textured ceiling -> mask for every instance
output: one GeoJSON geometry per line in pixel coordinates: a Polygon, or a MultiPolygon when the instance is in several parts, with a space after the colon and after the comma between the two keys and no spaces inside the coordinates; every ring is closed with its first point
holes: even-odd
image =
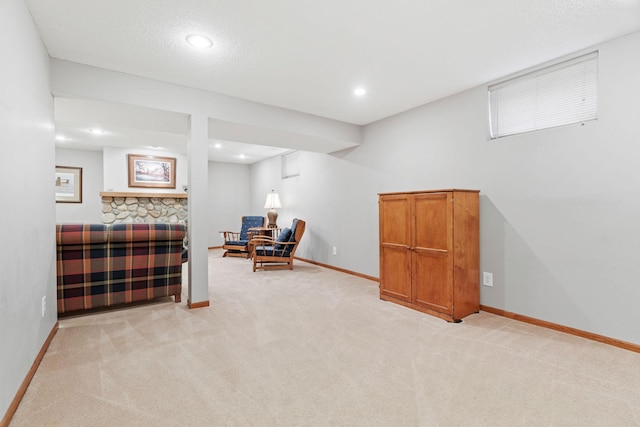
{"type": "Polygon", "coordinates": [[[361,125],[369,123],[446,96],[640,29],[640,0],[395,0],[296,0],[26,0],[49,53],[53,57],[206,90],[361,125]],[[214,41],[213,49],[193,50],[184,43],[185,36],[193,32],[208,34],[214,41]],[[359,98],[352,94],[356,86],[365,86],[368,94],[359,98]]]}

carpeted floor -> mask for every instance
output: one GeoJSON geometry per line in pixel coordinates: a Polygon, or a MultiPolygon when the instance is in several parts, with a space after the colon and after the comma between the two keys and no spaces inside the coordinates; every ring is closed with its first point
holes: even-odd
{"type": "Polygon", "coordinates": [[[250,260],[235,258],[221,258],[222,250],[209,251],[210,307],[192,310],[171,301],[64,319],[10,426],[631,426],[640,425],[640,354],[485,313],[468,316],[461,324],[451,324],[437,318],[378,299],[377,283],[302,262],[297,263],[293,271],[252,272],[250,260]]]}

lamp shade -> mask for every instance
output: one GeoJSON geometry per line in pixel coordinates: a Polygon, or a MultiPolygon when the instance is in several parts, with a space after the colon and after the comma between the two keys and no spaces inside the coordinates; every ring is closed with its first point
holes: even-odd
{"type": "Polygon", "coordinates": [[[265,203],[264,208],[269,209],[271,209],[282,208],[278,193],[272,192],[267,194],[266,202],[265,203]]]}

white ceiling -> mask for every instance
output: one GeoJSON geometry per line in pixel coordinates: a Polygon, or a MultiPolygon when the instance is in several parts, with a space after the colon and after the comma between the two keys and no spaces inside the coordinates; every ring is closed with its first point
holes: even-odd
{"type": "MultiPolygon", "coordinates": [[[[102,150],[103,146],[136,148],[146,150],[156,150],[160,156],[162,152],[179,153],[186,153],[188,140],[188,116],[184,114],[128,105],[100,101],[64,98],[58,97],[54,99],[56,135],[65,137],[64,141],[56,141],[57,147],[88,150],[102,150]],[[94,129],[101,129],[105,133],[97,135],[90,133],[94,129]]],[[[232,163],[251,164],[263,159],[282,154],[290,150],[281,148],[237,142],[227,140],[209,139],[209,160],[232,163]]]]}
{"type": "MultiPolygon", "coordinates": [[[[640,0],[399,0],[393,1],[371,0],[110,0],[26,0],[49,53],[53,57],[224,94],[360,125],[369,123],[446,96],[640,29],[640,0]],[[192,31],[209,35],[214,41],[213,49],[195,50],[185,44],[184,37],[192,31]],[[353,96],[356,86],[366,87],[367,95],[360,97],[353,96]]],[[[68,120],[71,134],[74,120],[68,120]]]]}

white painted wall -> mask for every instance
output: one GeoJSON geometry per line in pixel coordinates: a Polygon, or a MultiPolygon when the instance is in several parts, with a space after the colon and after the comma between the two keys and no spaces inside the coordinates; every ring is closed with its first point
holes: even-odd
{"type": "MultiPolygon", "coordinates": [[[[636,125],[640,110],[640,33],[636,33],[599,46],[599,121],[553,129],[493,141],[488,139],[487,98],[485,85],[364,127],[362,146],[331,155],[300,153],[300,176],[291,180],[280,180],[280,163],[271,159],[252,166],[252,194],[258,195],[275,185],[284,205],[282,216],[299,216],[307,221],[307,229],[298,255],[375,277],[379,276],[377,192],[448,188],[481,189],[481,270],[494,273],[494,287],[481,289],[481,304],[634,343],[640,344],[640,288],[637,275],[640,252],[640,128],[636,125]],[[330,255],[332,245],[338,248],[338,256],[330,255]]],[[[257,207],[261,197],[253,196],[252,203],[257,207]]]]}
{"type": "Polygon", "coordinates": [[[297,217],[306,221],[306,230],[296,255],[305,258],[368,275],[378,278],[378,251],[377,192],[384,188],[385,174],[342,158],[351,150],[330,155],[306,152],[299,152],[300,176],[281,180],[281,160],[279,156],[252,165],[252,203],[254,210],[262,208],[266,194],[273,189],[279,193],[283,207],[279,210],[278,225],[289,226],[293,218],[297,217]],[[333,246],[337,248],[337,255],[333,255],[333,246]]]}
{"type": "Polygon", "coordinates": [[[250,207],[251,196],[250,169],[250,165],[218,162],[210,161],[208,169],[208,204],[209,236],[208,243],[209,247],[220,246],[224,243],[219,231],[240,231],[242,215],[264,215],[263,210],[252,211],[250,207]]]}
{"type": "MultiPolygon", "coordinates": [[[[147,79],[131,75],[59,60],[51,59],[51,89],[55,96],[101,100],[183,113],[189,115],[191,124],[188,161],[189,187],[189,243],[190,247],[189,278],[189,288],[190,302],[201,302],[191,299],[194,283],[198,288],[194,295],[206,295],[208,278],[206,270],[207,243],[209,238],[207,191],[204,186],[208,181],[205,147],[208,137],[219,137],[210,128],[212,119],[219,124],[246,124],[254,133],[256,129],[265,129],[265,135],[276,136],[285,141],[282,146],[295,148],[296,144],[306,145],[321,141],[320,151],[328,152],[328,147],[349,147],[359,144],[361,139],[361,127],[298,112],[199,90],[147,79]],[[203,115],[208,120],[206,132],[201,136],[201,129],[194,129],[194,118],[198,123],[203,115]],[[193,183],[191,179],[196,175],[204,178],[193,183]],[[194,157],[194,153],[205,153],[205,157],[194,157]],[[204,168],[199,168],[204,161],[204,168]],[[197,171],[192,167],[197,164],[197,171]]],[[[105,177],[105,187],[110,189],[109,180],[105,177]]],[[[228,126],[222,126],[228,131],[228,126]]]]}
{"type": "Polygon", "coordinates": [[[103,147],[103,172],[104,170],[103,188],[99,191],[105,191],[143,193],[161,193],[174,192],[181,193],[184,191],[182,185],[188,185],[188,160],[186,155],[164,151],[159,151],[151,149],[133,149],[117,147],[103,147]],[[155,188],[133,187],[128,186],[128,154],[150,155],[154,156],[176,158],[176,189],[162,188],[155,188]]]}
{"type": "Polygon", "coordinates": [[[189,187],[188,210],[188,224],[189,260],[187,264],[189,281],[188,292],[188,302],[189,306],[204,304],[209,305],[208,292],[208,238],[209,222],[207,209],[208,185],[208,122],[205,114],[199,112],[191,115],[189,121],[190,127],[188,149],[188,183],[189,187]]]}
{"type": "Polygon", "coordinates": [[[290,212],[294,211],[293,200],[290,196],[291,192],[288,193],[289,197],[283,197],[284,182],[281,178],[280,170],[281,160],[281,156],[276,156],[251,165],[251,211],[256,215],[267,215],[267,210],[263,208],[266,200],[266,195],[272,191],[279,193],[280,199],[283,207],[277,210],[278,214],[277,224],[282,227],[291,220],[290,212]]]}
{"type": "Polygon", "coordinates": [[[25,215],[3,218],[0,237],[3,247],[0,258],[0,345],[0,418],[4,415],[56,322],[55,233],[55,208],[53,118],[53,102],[49,86],[49,59],[23,0],[4,0],[1,7],[0,26],[5,37],[0,38],[0,129],[2,145],[0,169],[4,178],[3,195],[4,199],[19,201],[25,215]],[[46,296],[46,315],[41,317],[42,296],[46,296]]]}
{"type": "Polygon", "coordinates": [[[102,205],[99,193],[103,191],[103,156],[102,151],[97,151],[57,148],[55,151],[55,164],[61,166],[82,167],[82,186],[83,192],[82,203],[56,203],[56,223],[102,223],[102,205]]]}

